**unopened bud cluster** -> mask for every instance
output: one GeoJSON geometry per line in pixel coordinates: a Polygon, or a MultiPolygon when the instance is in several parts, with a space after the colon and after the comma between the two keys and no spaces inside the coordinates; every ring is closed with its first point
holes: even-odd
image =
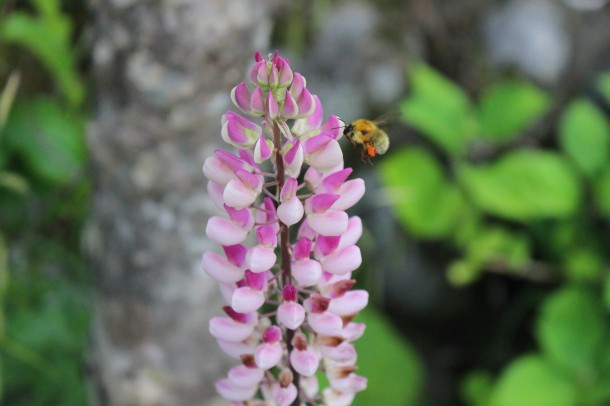
{"type": "Polygon", "coordinates": [[[322,106],[318,98],[310,93],[303,76],[292,71],[287,61],[277,54],[264,58],[257,52],[249,77],[249,84],[241,83],[233,89],[231,96],[234,103],[247,117],[228,111],[222,118],[222,139],[238,149],[235,153],[219,150],[205,161],[203,170],[208,180],[208,192],[223,214],[209,218],[206,229],[207,237],[222,246],[223,253],[207,252],[203,254],[203,270],[216,281],[227,304],[223,309],[227,316],[211,318],[209,328],[223,352],[241,362],[216,383],[217,392],[234,405],[273,405],[282,406],[307,404],[350,405],[356,392],[366,389],[367,379],[355,374],[357,357],[353,342],[363,334],[365,325],[351,320],[368,304],[368,293],[363,290],[352,290],[355,280],[350,276],[361,265],[361,254],[356,244],[363,230],[359,217],[349,217],[345,211],[357,203],[366,191],[362,179],[347,180],[353,170],[344,167],[343,156],[338,140],[342,135],[343,123],[333,114],[324,122],[322,106]],[[318,370],[324,370],[330,386],[320,391],[317,375],[318,370]]]}

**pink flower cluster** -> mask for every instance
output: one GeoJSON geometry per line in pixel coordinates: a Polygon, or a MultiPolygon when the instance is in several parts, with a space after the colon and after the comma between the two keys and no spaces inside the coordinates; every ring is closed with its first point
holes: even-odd
{"type": "Polygon", "coordinates": [[[355,374],[357,355],[352,342],[363,334],[365,325],[351,320],[368,304],[368,293],[363,290],[352,290],[355,280],[350,277],[362,262],[360,249],[355,245],[362,233],[362,223],[358,217],[349,217],[345,211],[358,202],[366,190],[362,179],[347,180],[353,170],[345,168],[338,140],[342,135],[343,123],[333,114],[323,123],[323,110],[319,99],[310,93],[303,76],[292,71],[287,61],[276,53],[265,59],[257,52],[249,77],[249,85],[242,82],[232,90],[232,101],[245,115],[259,119],[258,124],[232,111],[222,116],[222,139],[238,149],[237,154],[219,150],[205,161],[203,172],[209,180],[208,192],[223,215],[210,217],[206,229],[207,237],[222,246],[223,254],[207,251],[203,256],[203,270],[219,283],[221,292],[228,305],[224,307],[225,316],[211,318],[208,329],[225,353],[242,362],[216,383],[217,392],[235,405],[300,405],[305,404],[350,405],[356,393],[366,388],[367,379],[355,374]],[[317,371],[326,372],[329,385],[320,393],[317,371]]]}

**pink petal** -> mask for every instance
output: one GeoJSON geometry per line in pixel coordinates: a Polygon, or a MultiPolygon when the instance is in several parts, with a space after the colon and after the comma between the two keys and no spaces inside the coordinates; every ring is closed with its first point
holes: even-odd
{"type": "Polygon", "coordinates": [[[307,170],[304,176],[305,181],[312,190],[316,193],[333,192],[326,190],[318,190],[318,186],[322,180],[324,176],[324,174],[320,172],[313,167],[310,166],[307,170]]]}
{"type": "Polygon", "coordinates": [[[221,132],[221,136],[224,141],[230,144],[238,147],[247,146],[250,140],[246,134],[244,128],[235,120],[228,120],[222,125],[221,132]]]}
{"type": "Polygon", "coordinates": [[[259,84],[258,79],[258,72],[261,66],[261,65],[265,65],[266,68],[266,61],[262,60],[258,60],[252,67],[250,70],[249,75],[249,79],[252,85],[255,86],[259,84]]]}
{"type": "Polygon", "coordinates": [[[287,387],[282,387],[278,383],[274,383],[272,391],[272,397],[275,403],[274,404],[278,406],[290,406],[294,402],[297,397],[298,393],[297,389],[295,385],[291,383],[287,387]]]}
{"type": "Polygon", "coordinates": [[[278,67],[280,75],[279,76],[279,87],[287,87],[291,85],[294,76],[292,71],[287,61],[282,58],[281,57],[281,61],[278,61],[278,67]]]}
{"type": "Polygon", "coordinates": [[[343,296],[331,300],[330,305],[328,310],[340,316],[347,316],[356,314],[366,307],[368,303],[369,295],[367,291],[363,290],[354,290],[346,292],[343,296]]]}
{"type": "Polygon", "coordinates": [[[321,353],[324,358],[327,358],[337,362],[341,362],[350,363],[355,362],[357,358],[357,354],[355,349],[353,345],[347,342],[343,342],[336,347],[326,346],[320,346],[321,353]]]}
{"type": "Polygon", "coordinates": [[[335,139],[340,139],[343,134],[343,132],[345,125],[339,118],[334,115],[331,115],[324,124],[320,127],[320,131],[328,131],[331,137],[335,139]]]}
{"type": "Polygon", "coordinates": [[[353,245],[355,245],[361,236],[363,231],[361,218],[354,216],[350,218],[349,217],[347,229],[341,236],[338,248],[344,248],[353,245]]]}
{"type": "Polygon", "coordinates": [[[309,225],[306,218],[301,224],[298,231],[297,236],[297,238],[307,238],[311,240],[314,240],[318,235],[309,225]]]}
{"type": "Polygon", "coordinates": [[[299,199],[295,196],[280,204],[277,210],[277,215],[281,222],[289,226],[293,225],[297,223],[302,219],[304,214],[304,210],[303,205],[299,199]]]}
{"type": "Polygon", "coordinates": [[[317,214],[313,213],[307,216],[307,223],[313,230],[321,235],[328,236],[336,236],[340,235],[346,231],[348,223],[348,215],[342,211],[327,211],[329,212],[317,214]]]}
{"type": "Polygon", "coordinates": [[[234,291],[231,302],[231,307],[236,311],[242,313],[246,313],[256,311],[264,304],[265,298],[264,293],[259,290],[255,290],[249,287],[240,287],[234,291]]]}
{"type": "MultiPolygon", "coordinates": [[[[322,147],[317,149],[306,156],[306,160],[310,165],[315,167],[318,171],[327,172],[343,164],[343,157],[341,149],[337,141],[325,135],[320,135],[331,140],[322,147]]],[[[316,136],[311,138],[308,142],[313,139],[320,136],[316,136]]]]}
{"type": "Polygon", "coordinates": [[[365,390],[367,386],[367,378],[351,373],[347,377],[335,379],[330,379],[329,381],[332,388],[344,392],[357,392],[365,390]]]}
{"type": "Polygon", "coordinates": [[[338,210],[347,210],[353,206],[361,199],[365,192],[365,185],[363,180],[358,178],[348,181],[341,186],[337,192],[341,196],[339,200],[333,205],[333,209],[338,210]]]}
{"type": "Polygon", "coordinates": [[[231,96],[232,101],[238,108],[246,113],[250,111],[250,94],[245,83],[242,82],[232,89],[231,96]]]}
{"type": "Polygon", "coordinates": [[[322,275],[322,269],[320,263],[314,260],[307,258],[305,259],[298,260],[293,264],[292,271],[292,275],[294,279],[298,282],[300,286],[307,287],[312,286],[318,283],[322,275]]]}
{"type": "Polygon", "coordinates": [[[279,84],[279,73],[277,67],[278,66],[272,65],[271,70],[269,76],[269,86],[273,88],[277,88],[279,84]]]}
{"type": "Polygon", "coordinates": [[[362,259],[360,249],[354,245],[349,247],[336,251],[320,260],[323,270],[332,274],[341,275],[351,272],[358,268],[362,264],[362,259]]]}
{"type": "MultiPolygon", "coordinates": [[[[225,210],[230,217],[232,221],[236,223],[239,226],[245,229],[250,230],[254,224],[254,219],[251,212],[248,208],[238,209],[225,205],[225,210]]],[[[222,244],[225,245],[234,245],[232,244],[222,244]]]]}
{"type": "Polygon", "coordinates": [[[322,313],[309,313],[307,317],[309,323],[312,329],[317,333],[322,335],[334,337],[335,336],[340,336],[343,324],[342,319],[338,316],[332,313],[328,312],[322,313]]]}
{"type": "Polygon", "coordinates": [[[285,172],[287,176],[293,177],[297,177],[300,173],[301,169],[304,159],[304,151],[301,144],[298,140],[294,142],[284,154],[285,172]]]}
{"type": "Polygon", "coordinates": [[[268,327],[263,334],[263,340],[267,343],[273,343],[278,342],[281,338],[281,329],[277,326],[273,325],[269,327],[268,327]]]}
{"type": "Polygon", "coordinates": [[[341,196],[337,194],[323,193],[321,194],[317,194],[307,199],[306,204],[306,208],[308,213],[322,213],[328,210],[341,196]]]}
{"type": "Polygon", "coordinates": [[[255,358],[255,363],[260,369],[267,370],[277,365],[281,359],[283,352],[282,348],[279,342],[272,343],[264,343],[259,345],[256,349],[254,354],[255,358]]]}
{"type": "Polygon", "coordinates": [[[249,267],[252,272],[264,272],[272,268],[276,261],[276,256],[273,249],[264,246],[258,245],[249,250],[246,259],[249,267]]]}
{"type": "Polygon", "coordinates": [[[262,245],[271,248],[275,247],[277,244],[277,234],[274,228],[270,225],[265,225],[257,227],[256,231],[258,242],[262,245]]]}
{"type": "Polygon", "coordinates": [[[245,162],[249,164],[248,168],[243,168],[251,172],[253,172],[254,168],[258,169],[257,165],[249,151],[245,149],[239,149],[239,157],[245,162]]]}
{"type": "Polygon", "coordinates": [[[262,86],[267,86],[269,83],[269,71],[267,63],[265,62],[258,65],[257,78],[257,83],[262,86]]]}
{"type": "Polygon", "coordinates": [[[295,371],[301,375],[307,377],[313,376],[318,369],[320,360],[319,356],[312,350],[308,348],[307,350],[302,351],[295,349],[291,352],[290,357],[290,362],[295,371]]]}
{"type": "MultiPolygon", "coordinates": [[[[355,285],[356,281],[355,279],[343,279],[345,280],[340,280],[332,284],[327,284],[320,288],[320,293],[324,296],[333,299],[337,298],[342,296],[348,291],[355,285]]],[[[247,277],[247,270],[246,275],[247,277]]]]}
{"type": "Polygon", "coordinates": [[[293,255],[296,260],[304,259],[305,258],[309,258],[312,246],[312,242],[309,238],[303,237],[298,239],[297,243],[293,246],[293,255]]]}
{"type": "Polygon", "coordinates": [[[298,187],[298,182],[296,178],[294,178],[290,177],[286,179],[284,184],[281,190],[280,197],[280,201],[284,201],[294,196],[296,196],[298,187]]]}
{"type": "Polygon", "coordinates": [[[348,406],[352,405],[355,395],[353,392],[340,392],[333,389],[334,388],[326,387],[322,393],[323,397],[325,406],[348,406]]]}
{"type": "Polygon", "coordinates": [[[271,157],[272,151],[269,145],[262,135],[257,140],[254,145],[254,149],[253,153],[255,162],[260,164],[271,157]]]}
{"type": "Polygon", "coordinates": [[[297,117],[298,115],[298,107],[296,102],[292,96],[291,92],[286,92],[286,95],[283,106],[283,114],[284,118],[289,119],[293,119],[297,117]]]}
{"type": "Polygon", "coordinates": [[[350,280],[351,278],[351,273],[349,273],[338,275],[334,274],[324,271],[321,279],[318,285],[320,291],[326,291],[337,283],[341,281],[350,280]]]}
{"type": "Polygon", "coordinates": [[[324,178],[321,183],[321,192],[335,193],[343,184],[352,172],[353,170],[350,168],[346,168],[341,170],[334,172],[325,177],[324,178]]]}
{"type": "MultiPolygon", "coordinates": [[[[322,122],[323,116],[323,110],[322,105],[319,100],[317,96],[313,96],[313,110],[307,115],[306,120],[308,128],[315,129],[319,128],[322,122]]],[[[301,97],[306,97],[304,93],[301,97]]],[[[312,106],[308,106],[310,110],[312,106]]],[[[301,107],[301,105],[298,106],[301,107]]]]}
{"type": "Polygon", "coordinates": [[[213,252],[207,252],[203,254],[202,260],[204,271],[215,280],[226,283],[234,283],[243,278],[243,274],[242,270],[229,262],[228,260],[213,252]]]}
{"type": "Polygon", "coordinates": [[[236,342],[228,341],[217,339],[217,342],[222,351],[229,356],[236,359],[240,359],[241,355],[253,354],[255,350],[255,346],[244,342],[236,342]]]}
{"type": "MultiPolygon", "coordinates": [[[[263,203],[258,206],[261,210],[257,210],[256,215],[256,223],[260,224],[265,223],[270,223],[277,220],[275,205],[274,206],[273,200],[268,197],[265,197],[263,203]]],[[[269,224],[273,227],[279,229],[279,227],[275,227],[275,224],[269,224]]]]}
{"type": "Polygon", "coordinates": [[[234,170],[228,166],[221,160],[215,156],[210,156],[204,161],[203,170],[204,175],[211,181],[222,185],[226,185],[230,180],[235,179],[234,170]]]}
{"type": "Polygon", "coordinates": [[[296,302],[297,298],[297,293],[296,288],[292,285],[289,284],[285,285],[282,291],[282,296],[284,300],[285,301],[292,302],[296,302]]]}
{"type": "Polygon", "coordinates": [[[255,326],[250,324],[239,323],[228,317],[213,317],[209,323],[209,330],[212,336],[218,339],[233,342],[239,342],[244,340],[252,334],[255,326]]]}
{"type": "Polygon", "coordinates": [[[245,270],[244,275],[245,285],[255,290],[262,291],[266,289],[267,280],[267,276],[265,272],[257,273],[253,272],[250,270],[245,270]]]}
{"type": "Polygon", "coordinates": [[[267,93],[266,112],[269,118],[273,119],[277,119],[277,118],[279,114],[279,107],[272,92],[270,91],[267,93]]]}
{"type": "Polygon", "coordinates": [[[299,112],[298,117],[306,117],[314,112],[316,106],[316,102],[315,98],[311,94],[308,89],[304,88],[300,96],[296,99],[297,103],[298,111],[299,112]]]}
{"type": "Polygon", "coordinates": [[[305,79],[300,73],[296,72],[294,74],[292,83],[290,88],[290,92],[295,99],[298,99],[306,85],[306,83],[305,79]]]}
{"type": "Polygon", "coordinates": [[[230,220],[216,216],[212,216],[208,221],[206,228],[206,235],[213,241],[221,245],[234,245],[242,242],[247,238],[248,231],[240,227],[230,220]]]}
{"type": "Polygon", "coordinates": [[[216,157],[222,161],[222,163],[229,167],[233,172],[239,169],[252,170],[252,167],[245,161],[243,159],[223,150],[216,150],[215,153],[216,157]]]}
{"type": "Polygon", "coordinates": [[[241,169],[235,170],[235,174],[244,185],[251,189],[256,191],[260,193],[262,189],[263,184],[263,180],[261,176],[253,174],[252,172],[241,169]]]}
{"type": "Polygon", "coordinates": [[[300,386],[304,393],[307,397],[312,398],[318,395],[319,389],[319,383],[316,375],[309,377],[302,377],[300,380],[300,386]]]}
{"type": "Polygon", "coordinates": [[[248,388],[236,386],[233,382],[226,378],[223,378],[216,382],[215,385],[217,392],[225,399],[232,401],[245,401],[253,398],[256,393],[258,389],[258,385],[254,385],[248,388]]]}
{"type": "Polygon", "coordinates": [[[235,386],[240,387],[247,387],[257,386],[264,377],[264,371],[260,369],[256,368],[250,368],[243,365],[238,365],[231,368],[228,373],[228,377],[235,386]]]}
{"type": "Polygon", "coordinates": [[[250,107],[253,114],[262,116],[264,114],[265,98],[261,86],[257,86],[253,92],[250,99],[250,107]]]}
{"type": "Polygon", "coordinates": [[[223,200],[226,205],[238,210],[248,207],[253,203],[254,203],[259,193],[249,187],[239,180],[234,180],[229,181],[229,182],[225,188],[223,194],[223,200]]]}
{"type": "Polygon", "coordinates": [[[285,302],[278,306],[277,315],[278,321],[289,329],[294,330],[301,326],[304,321],[305,317],[305,311],[303,307],[299,304],[295,302],[285,302]]]}
{"type": "Polygon", "coordinates": [[[330,299],[314,292],[311,296],[304,300],[303,305],[306,311],[307,312],[320,314],[326,312],[330,303],[330,299]]]}
{"type": "Polygon", "coordinates": [[[334,236],[330,237],[326,236],[319,236],[316,240],[315,253],[316,257],[321,257],[326,256],[336,250],[342,237],[343,236],[334,236]]]}
{"type": "Polygon", "coordinates": [[[216,207],[222,210],[224,207],[223,195],[224,191],[224,185],[222,185],[212,181],[209,181],[207,185],[207,190],[210,197],[216,207]]]}
{"type": "Polygon", "coordinates": [[[346,340],[351,342],[357,340],[362,336],[364,332],[366,327],[365,323],[361,323],[349,322],[344,328],[342,333],[342,337],[346,340]]]}
{"type": "Polygon", "coordinates": [[[245,324],[251,324],[256,325],[258,322],[258,316],[256,312],[245,313],[241,313],[237,312],[229,306],[223,306],[222,308],[225,313],[232,319],[237,322],[245,324]]]}
{"type": "Polygon", "coordinates": [[[247,248],[242,245],[238,244],[237,245],[223,246],[224,253],[229,261],[234,265],[240,268],[244,263],[247,252],[247,248]]]}
{"type": "Polygon", "coordinates": [[[320,134],[307,139],[305,142],[305,151],[307,154],[311,154],[324,148],[332,141],[332,138],[324,134],[320,134]]]}

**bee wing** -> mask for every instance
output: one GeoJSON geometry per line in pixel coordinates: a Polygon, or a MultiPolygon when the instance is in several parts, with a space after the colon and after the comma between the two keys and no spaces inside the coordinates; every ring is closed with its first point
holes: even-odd
{"type": "Polygon", "coordinates": [[[401,116],[402,114],[400,111],[396,110],[390,110],[390,111],[383,114],[374,120],[373,121],[375,124],[380,125],[391,123],[398,120],[401,116]]]}

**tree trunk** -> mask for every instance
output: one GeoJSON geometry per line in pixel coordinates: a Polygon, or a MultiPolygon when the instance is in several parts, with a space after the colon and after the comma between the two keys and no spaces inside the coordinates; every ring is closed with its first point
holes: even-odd
{"type": "Polygon", "coordinates": [[[230,89],[243,79],[254,50],[266,51],[270,30],[269,3],[241,0],[91,0],[92,15],[95,19],[93,62],[96,89],[94,118],[88,133],[94,181],[93,208],[85,234],[85,244],[92,261],[98,292],[93,323],[90,356],[93,403],[108,405],[210,405],[215,392],[213,383],[229,364],[208,332],[208,319],[219,312],[221,304],[215,285],[201,271],[200,256],[210,243],[205,240],[204,225],[214,206],[208,198],[201,167],[204,160],[220,143],[220,115],[230,107],[230,89]]]}

